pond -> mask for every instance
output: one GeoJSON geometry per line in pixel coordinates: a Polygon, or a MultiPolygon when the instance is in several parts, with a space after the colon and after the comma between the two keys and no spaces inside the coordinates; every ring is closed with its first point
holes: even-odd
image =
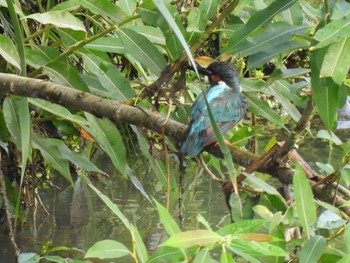
{"type": "MultiPolygon", "coordinates": [[[[74,187],[70,185],[58,175],[53,183],[61,189],[41,189],[38,193],[42,202],[38,204],[36,212],[29,208],[24,220],[17,226],[16,240],[21,252],[39,252],[44,244],[52,243],[52,247],[58,246],[75,247],[85,251],[92,245],[98,241],[106,239],[117,240],[130,248],[130,234],[123,224],[88,186],[77,177],[74,187]]],[[[93,184],[113,201],[130,221],[138,228],[149,251],[153,251],[162,241],[164,237],[164,232],[159,220],[157,210],[134,185],[131,180],[122,178],[113,168],[106,157],[100,165],[110,176],[89,177],[93,184]]],[[[189,167],[186,175],[192,183],[188,183],[186,202],[181,223],[183,229],[194,229],[203,228],[197,220],[197,214],[201,215],[209,222],[214,230],[229,223],[229,216],[220,185],[216,182],[211,181],[207,175],[201,174],[193,181],[193,174],[194,167],[189,167]]],[[[328,162],[329,147],[328,143],[319,139],[311,138],[300,146],[299,151],[309,164],[318,171],[316,162],[328,162]]],[[[165,205],[165,193],[162,189],[159,182],[155,181],[156,176],[146,169],[139,168],[135,170],[135,174],[149,196],[165,205]]],[[[0,243],[0,262],[11,262],[11,249],[5,233],[5,229],[1,228],[0,243]]],[[[333,151],[331,160],[335,167],[339,164],[340,149],[336,146],[333,151]]],[[[350,135],[349,130],[341,130],[336,133],[345,141],[350,135]]],[[[178,205],[172,205],[172,213],[174,218],[178,218],[178,205]]],[[[147,161],[138,158],[138,167],[148,167],[147,161]]],[[[130,257],[119,258],[117,262],[132,262],[130,257]]],[[[72,256],[71,252],[65,252],[63,256],[72,256]]],[[[81,256],[78,251],[75,256],[81,256]]]]}

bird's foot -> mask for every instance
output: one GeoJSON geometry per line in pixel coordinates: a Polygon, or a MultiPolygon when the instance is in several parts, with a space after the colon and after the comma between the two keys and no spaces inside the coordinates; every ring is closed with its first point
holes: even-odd
{"type": "MultiPolygon", "coordinates": [[[[225,145],[230,146],[232,145],[228,140],[224,139],[224,141],[225,145]]],[[[219,142],[218,141],[214,143],[214,147],[218,147],[219,146],[219,142]]]]}

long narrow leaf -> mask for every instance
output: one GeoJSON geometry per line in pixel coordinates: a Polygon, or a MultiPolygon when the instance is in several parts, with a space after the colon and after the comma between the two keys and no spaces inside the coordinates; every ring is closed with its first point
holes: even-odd
{"type": "Polygon", "coordinates": [[[168,236],[173,236],[173,235],[181,232],[181,230],[174,220],[173,218],[167,210],[158,202],[154,199],[154,201],[156,204],[156,205],[160,220],[168,234],[170,235],[168,236]]]}
{"type": "Polygon", "coordinates": [[[123,44],[126,52],[129,53],[141,63],[149,68],[152,73],[159,75],[166,66],[166,62],[163,56],[155,46],[145,37],[137,32],[126,28],[124,28],[117,31],[117,33],[123,44]]]}
{"type": "Polygon", "coordinates": [[[295,172],[293,178],[293,183],[295,195],[295,201],[296,209],[300,223],[303,228],[304,232],[309,239],[311,235],[311,226],[316,220],[316,209],[313,197],[312,190],[304,172],[299,164],[297,164],[295,172]]]}
{"type": "Polygon", "coordinates": [[[89,124],[88,126],[83,126],[84,130],[86,130],[100,145],[103,148],[110,158],[115,167],[120,173],[124,175],[125,173],[126,153],[123,141],[120,134],[118,130],[115,126],[110,120],[106,119],[99,119],[90,114],[86,113],[85,114],[89,124]]]}
{"type": "Polygon", "coordinates": [[[21,76],[26,76],[26,64],[24,50],[24,43],[22,29],[20,26],[19,20],[15,11],[15,9],[13,1],[9,0],[7,0],[8,9],[10,14],[11,19],[15,34],[15,37],[17,49],[20,61],[21,76]]]}
{"type": "Polygon", "coordinates": [[[20,58],[15,45],[11,40],[3,35],[0,35],[0,56],[2,56],[5,60],[6,61],[17,68],[20,69],[20,58]]]}
{"type": "Polygon", "coordinates": [[[339,86],[343,82],[346,77],[349,70],[350,64],[350,36],[349,38],[345,38],[341,40],[330,45],[325,55],[320,72],[320,76],[325,77],[331,77],[339,86]]]}
{"type": "Polygon", "coordinates": [[[299,262],[312,263],[317,263],[324,251],[327,243],[326,239],[322,236],[320,236],[316,235],[306,242],[303,248],[300,253],[299,260],[299,262]]]}
{"type": "Polygon", "coordinates": [[[256,115],[264,117],[270,121],[274,124],[286,129],[287,129],[284,124],[279,114],[275,111],[264,101],[263,101],[256,96],[252,93],[245,93],[246,96],[249,102],[248,105],[249,111],[250,111],[256,114],[256,115]]]}
{"type": "Polygon", "coordinates": [[[297,0],[280,0],[278,1],[274,1],[271,5],[264,9],[251,16],[247,24],[240,29],[234,32],[230,39],[229,44],[223,52],[231,52],[235,48],[248,37],[248,35],[262,27],[265,24],[272,20],[273,17],[284,10],[289,8],[297,2],[297,0]]]}
{"type": "Polygon", "coordinates": [[[139,232],[136,227],[132,224],[130,222],[120,210],[117,205],[112,202],[109,198],[100,191],[86,178],[85,179],[86,181],[89,186],[101,199],[110,209],[123,223],[131,233],[134,243],[135,241],[135,246],[136,252],[141,263],[142,262],[146,262],[148,258],[147,251],[147,250],[139,232]]]}
{"type": "Polygon", "coordinates": [[[19,99],[18,108],[19,121],[21,134],[21,149],[22,157],[21,178],[21,184],[22,186],[23,176],[24,178],[27,162],[30,156],[31,148],[31,137],[32,131],[30,117],[27,98],[23,97],[19,99]]]}
{"type": "Polygon", "coordinates": [[[156,6],[168,23],[181,43],[197,75],[198,75],[197,67],[189,47],[186,42],[186,41],[176,23],[162,0],[153,0],[153,1],[156,6]]]}

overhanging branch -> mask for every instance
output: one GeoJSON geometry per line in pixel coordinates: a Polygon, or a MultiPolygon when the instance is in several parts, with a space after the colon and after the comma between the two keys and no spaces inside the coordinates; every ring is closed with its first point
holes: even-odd
{"type": "MultiPolygon", "coordinates": [[[[47,81],[40,80],[22,77],[16,75],[0,73],[0,92],[9,95],[11,94],[25,97],[40,98],[63,106],[72,109],[81,110],[92,114],[98,117],[104,117],[116,122],[121,122],[146,128],[161,133],[164,127],[164,133],[178,142],[182,140],[185,135],[186,126],[178,122],[169,119],[164,126],[165,117],[160,115],[140,108],[127,105],[112,100],[106,99],[81,91],[47,81]]],[[[257,171],[270,174],[285,183],[292,183],[292,177],[294,170],[288,167],[281,166],[276,163],[272,166],[264,164],[257,171]]],[[[243,167],[247,167],[258,160],[259,156],[248,151],[231,145],[230,149],[233,161],[243,167]]],[[[223,156],[218,147],[212,147],[205,150],[216,156],[220,157],[223,156]]],[[[322,193],[322,188],[318,188],[313,190],[317,196],[322,193]]],[[[348,215],[350,215],[350,208],[344,207],[348,215]]],[[[346,201],[340,200],[337,205],[343,204],[346,201]]]]}

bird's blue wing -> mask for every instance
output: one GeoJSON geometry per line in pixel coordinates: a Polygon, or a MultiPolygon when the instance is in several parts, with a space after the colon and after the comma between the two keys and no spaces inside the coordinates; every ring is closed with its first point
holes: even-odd
{"type": "Polygon", "coordinates": [[[240,121],[244,114],[246,109],[246,102],[244,97],[239,92],[224,85],[216,85],[198,96],[193,105],[191,111],[191,122],[188,130],[187,137],[180,147],[180,152],[181,152],[190,156],[197,156],[203,148],[216,140],[215,134],[213,131],[204,97],[204,94],[206,96],[212,112],[222,134],[226,133],[236,124],[240,121]]]}

